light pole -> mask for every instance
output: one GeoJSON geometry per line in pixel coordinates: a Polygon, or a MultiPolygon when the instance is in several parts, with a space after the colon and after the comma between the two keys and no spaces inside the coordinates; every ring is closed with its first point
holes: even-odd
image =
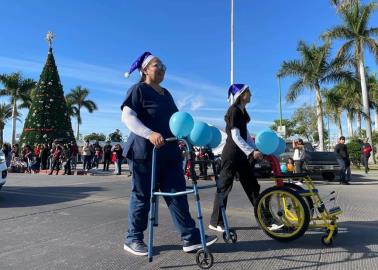
{"type": "Polygon", "coordinates": [[[277,76],[278,81],[279,95],[279,105],[280,121],[280,126],[282,126],[282,104],[281,89],[281,85],[280,78],[281,77],[277,76]]]}
{"type": "Polygon", "coordinates": [[[231,29],[230,52],[231,63],[230,72],[230,84],[233,84],[234,82],[234,0],[231,0],[231,29]]]}

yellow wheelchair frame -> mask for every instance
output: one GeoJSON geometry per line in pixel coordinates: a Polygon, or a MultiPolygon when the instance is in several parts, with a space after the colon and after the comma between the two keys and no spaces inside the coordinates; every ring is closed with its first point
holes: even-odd
{"type": "MultiPolygon", "coordinates": [[[[275,181],[276,185],[267,189],[260,194],[256,201],[255,208],[255,213],[256,219],[265,233],[271,237],[280,241],[290,241],[298,238],[303,235],[308,228],[324,228],[327,232],[321,239],[322,243],[327,246],[332,245],[333,241],[333,236],[338,233],[337,222],[338,216],[343,212],[339,207],[327,208],[317,189],[316,189],[312,180],[307,174],[291,174],[271,178],[275,181]],[[301,180],[303,187],[290,182],[291,179],[301,180]],[[279,225],[274,224],[279,222],[279,225]]],[[[330,200],[335,200],[335,198],[330,198],[330,200]]],[[[335,193],[331,192],[329,196],[335,193]]]]}

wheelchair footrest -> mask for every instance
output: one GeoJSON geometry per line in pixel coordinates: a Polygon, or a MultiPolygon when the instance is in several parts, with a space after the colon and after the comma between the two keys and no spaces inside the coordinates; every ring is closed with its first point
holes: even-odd
{"type": "Polygon", "coordinates": [[[328,210],[329,214],[334,215],[340,214],[342,211],[340,207],[334,207],[328,210]]]}

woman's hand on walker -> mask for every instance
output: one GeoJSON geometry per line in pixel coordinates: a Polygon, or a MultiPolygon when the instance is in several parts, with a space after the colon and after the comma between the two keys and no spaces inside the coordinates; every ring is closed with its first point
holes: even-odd
{"type": "Polygon", "coordinates": [[[149,141],[157,148],[159,148],[164,145],[164,139],[161,134],[156,132],[152,132],[150,136],[149,137],[149,141]]]}

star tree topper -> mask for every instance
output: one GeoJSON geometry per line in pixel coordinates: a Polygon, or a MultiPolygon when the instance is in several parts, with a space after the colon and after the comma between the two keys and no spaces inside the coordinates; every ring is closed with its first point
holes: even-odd
{"type": "Polygon", "coordinates": [[[50,31],[49,31],[46,36],[46,39],[49,45],[49,48],[52,48],[52,42],[55,37],[54,33],[50,31]]]}

